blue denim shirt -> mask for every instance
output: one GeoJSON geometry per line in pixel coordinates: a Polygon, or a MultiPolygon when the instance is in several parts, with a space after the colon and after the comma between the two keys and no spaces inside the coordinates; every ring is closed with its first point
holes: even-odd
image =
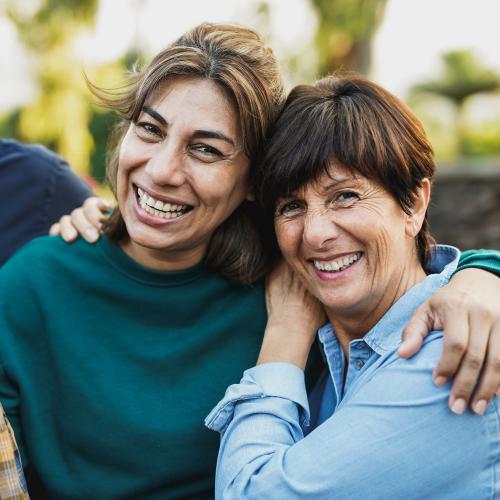
{"type": "Polygon", "coordinates": [[[263,364],[246,371],[240,384],[229,386],[225,396],[206,419],[207,426],[220,432],[222,436],[217,468],[216,497],[226,499],[425,499],[491,499],[500,494],[500,427],[498,398],[491,403],[483,417],[468,412],[458,417],[446,406],[451,386],[436,387],[430,377],[442,350],[442,332],[431,332],[419,353],[407,361],[397,355],[402,331],[415,309],[448,281],[458,262],[459,252],[451,247],[440,246],[434,252],[428,276],[399,299],[365,337],[351,342],[349,348],[349,365],[344,383],[345,358],[330,323],[318,332],[328,367],[307,399],[303,371],[289,363],[263,364]]]}

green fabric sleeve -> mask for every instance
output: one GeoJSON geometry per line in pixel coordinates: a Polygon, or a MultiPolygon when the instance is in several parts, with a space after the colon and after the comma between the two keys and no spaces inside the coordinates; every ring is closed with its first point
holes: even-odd
{"type": "Polygon", "coordinates": [[[453,274],[455,274],[460,271],[467,268],[476,268],[488,271],[500,277],[500,251],[492,250],[480,249],[482,250],[470,250],[462,252],[457,268],[453,274]]]}

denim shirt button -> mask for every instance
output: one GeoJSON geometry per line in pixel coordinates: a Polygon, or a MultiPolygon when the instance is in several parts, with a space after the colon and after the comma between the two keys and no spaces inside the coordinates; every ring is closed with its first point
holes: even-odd
{"type": "Polygon", "coordinates": [[[364,364],[365,364],[363,360],[359,359],[356,359],[355,364],[355,365],[358,370],[362,368],[363,368],[364,364]]]}

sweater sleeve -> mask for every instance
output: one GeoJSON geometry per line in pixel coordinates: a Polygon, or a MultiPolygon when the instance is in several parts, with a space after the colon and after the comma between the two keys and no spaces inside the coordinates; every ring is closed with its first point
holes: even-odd
{"type": "Polygon", "coordinates": [[[25,254],[28,247],[25,247],[0,269],[0,400],[13,429],[18,444],[23,466],[28,466],[30,461],[26,450],[21,408],[21,402],[25,396],[24,391],[26,377],[30,369],[30,364],[36,361],[35,357],[42,355],[39,349],[40,345],[36,343],[35,338],[40,338],[40,333],[43,327],[43,318],[36,292],[32,287],[30,281],[30,263],[34,260],[25,254]],[[26,353],[32,353],[34,357],[28,358],[26,353]]]}
{"type": "Polygon", "coordinates": [[[500,252],[495,250],[467,250],[469,251],[462,252],[458,266],[454,274],[466,268],[476,268],[485,270],[497,275],[500,276],[500,252]]]}

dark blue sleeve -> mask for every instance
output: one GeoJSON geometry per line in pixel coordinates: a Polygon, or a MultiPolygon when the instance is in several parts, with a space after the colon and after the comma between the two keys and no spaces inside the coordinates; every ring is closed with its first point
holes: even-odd
{"type": "Polygon", "coordinates": [[[59,158],[59,164],[54,167],[53,175],[49,189],[45,226],[45,230],[44,234],[48,233],[48,230],[53,223],[58,221],[63,215],[68,214],[75,208],[83,204],[86,198],[92,195],[92,192],[87,184],[77,175],[72,171],[67,163],[59,158]]]}
{"type": "Polygon", "coordinates": [[[42,146],[21,144],[11,140],[0,140],[0,266],[18,249],[33,238],[47,234],[51,225],[59,220],[62,215],[69,213],[75,208],[81,205],[88,196],[92,195],[92,191],[82,179],[72,171],[67,163],[60,157],[42,146]]]}

